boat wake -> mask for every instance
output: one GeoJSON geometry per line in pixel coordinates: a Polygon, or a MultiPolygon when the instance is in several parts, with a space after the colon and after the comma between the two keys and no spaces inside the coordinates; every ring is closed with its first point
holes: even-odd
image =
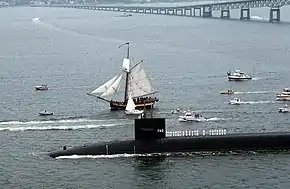
{"type": "Polygon", "coordinates": [[[194,120],[188,119],[179,118],[179,121],[182,122],[214,122],[223,121],[227,120],[227,119],[215,117],[211,118],[195,118],[194,120]]]}
{"type": "MultiPolygon", "coordinates": [[[[118,120],[116,119],[100,120],[88,119],[84,119],[80,118],[82,119],[62,119],[58,120],[56,119],[46,120],[42,120],[24,121],[0,121],[0,126],[3,125],[35,125],[50,124],[67,123],[85,123],[102,122],[113,122],[118,120]]],[[[118,121],[120,121],[119,119],[118,121]]]]}
{"type": "Polygon", "coordinates": [[[227,119],[222,118],[215,117],[211,118],[206,118],[205,120],[206,122],[211,121],[224,121],[227,119]]]}
{"type": "Polygon", "coordinates": [[[147,155],[137,154],[117,154],[113,155],[78,155],[64,156],[60,156],[55,158],[58,159],[86,159],[84,158],[91,159],[103,159],[107,158],[105,159],[118,158],[126,158],[142,156],[146,156],[147,155]]]}
{"type": "Polygon", "coordinates": [[[85,33],[75,30],[62,28],[54,25],[53,24],[49,24],[40,20],[41,19],[36,17],[32,19],[32,23],[40,25],[48,29],[56,31],[75,36],[80,36],[93,37],[101,41],[108,42],[118,43],[122,43],[124,41],[122,40],[112,38],[104,37],[100,37],[97,35],[85,33]]]}
{"type": "Polygon", "coordinates": [[[276,101],[240,101],[239,104],[260,104],[275,103],[279,103],[276,101]]]}
{"type": "Polygon", "coordinates": [[[267,20],[269,19],[258,16],[251,16],[250,18],[254,20],[267,20]]]}
{"type": "Polygon", "coordinates": [[[262,79],[261,77],[253,77],[252,80],[255,81],[262,79]]]}
{"type": "Polygon", "coordinates": [[[59,120],[45,120],[23,121],[6,121],[0,122],[0,131],[34,131],[55,130],[69,130],[88,129],[101,128],[129,124],[127,120],[119,120],[117,121],[116,119],[106,120],[83,119],[82,119],[63,119],[59,120]]]}
{"type": "Polygon", "coordinates": [[[98,125],[84,125],[66,126],[45,126],[41,127],[37,126],[31,127],[33,126],[21,127],[4,127],[0,128],[0,131],[35,131],[52,130],[69,130],[86,129],[91,129],[103,127],[108,127],[120,125],[121,124],[100,124],[98,125]]]}
{"type": "Polygon", "coordinates": [[[234,94],[266,94],[275,93],[275,91],[255,91],[249,92],[235,91],[234,94]]]}
{"type": "Polygon", "coordinates": [[[103,159],[124,158],[128,158],[141,157],[147,158],[154,157],[196,157],[217,156],[238,155],[243,155],[247,156],[252,155],[257,155],[267,153],[276,153],[277,151],[283,153],[281,152],[287,153],[287,151],[283,150],[273,150],[275,151],[267,150],[247,151],[243,151],[239,150],[239,151],[218,152],[214,151],[210,152],[189,152],[165,153],[158,153],[138,154],[124,154],[104,155],[81,155],[61,156],[54,158],[57,159],[103,159]]]}

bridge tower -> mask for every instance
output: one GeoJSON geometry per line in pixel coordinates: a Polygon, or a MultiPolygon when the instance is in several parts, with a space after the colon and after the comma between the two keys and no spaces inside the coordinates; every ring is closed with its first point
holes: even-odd
{"type": "Polygon", "coordinates": [[[211,5],[207,5],[202,7],[203,11],[203,15],[201,16],[206,17],[210,17],[208,18],[212,17],[212,6],[211,5]]]}
{"type": "Polygon", "coordinates": [[[229,19],[230,17],[230,10],[229,9],[227,10],[221,10],[221,14],[220,18],[225,19],[229,19]]]}
{"type": "Polygon", "coordinates": [[[250,13],[250,9],[248,8],[242,8],[241,11],[241,15],[240,20],[250,20],[251,16],[250,13]]]}
{"type": "Polygon", "coordinates": [[[270,11],[269,22],[271,23],[276,22],[280,22],[280,8],[278,7],[273,7],[275,8],[271,8],[270,11]]]}
{"type": "Polygon", "coordinates": [[[194,6],[193,11],[193,15],[194,17],[198,16],[201,17],[201,7],[195,8],[194,6]],[[195,13],[198,11],[198,14],[195,13]]]}

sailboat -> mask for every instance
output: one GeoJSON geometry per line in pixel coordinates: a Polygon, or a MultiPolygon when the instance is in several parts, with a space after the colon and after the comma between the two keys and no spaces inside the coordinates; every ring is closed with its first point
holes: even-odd
{"type": "Polygon", "coordinates": [[[159,101],[156,97],[152,96],[159,91],[154,90],[150,81],[143,67],[142,66],[143,60],[142,60],[136,64],[131,68],[130,67],[131,60],[129,55],[130,49],[129,42],[121,45],[119,48],[127,44],[127,56],[123,60],[123,69],[121,73],[115,76],[105,83],[90,93],[87,93],[88,95],[95,96],[99,99],[103,100],[110,103],[110,110],[125,110],[127,105],[129,95],[131,95],[133,101],[136,109],[142,109],[146,108],[148,109],[153,108],[154,104],[159,101]],[[125,79],[124,96],[123,101],[117,101],[110,99],[106,99],[110,96],[116,95],[120,88],[121,82],[123,78],[125,79]]]}
{"type": "Polygon", "coordinates": [[[126,114],[129,114],[134,115],[143,113],[143,110],[139,110],[135,109],[136,106],[134,102],[131,94],[130,93],[127,105],[125,111],[126,114]]]}

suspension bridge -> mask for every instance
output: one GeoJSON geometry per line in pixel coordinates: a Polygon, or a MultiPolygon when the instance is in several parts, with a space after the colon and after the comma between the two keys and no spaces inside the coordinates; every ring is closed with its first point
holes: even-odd
{"type": "Polygon", "coordinates": [[[220,19],[230,19],[231,10],[238,9],[240,10],[240,20],[250,20],[251,9],[256,8],[265,7],[269,7],[269,23],[280,22],[280,16],[281,10],[279,9],[283,6],[290,5],[290,0],[245,0],[243,1],[230,1],[213,3],[201,4],[197,4],[193,5],[168,7],[138,6],[121,6],[90,4],[30,4],[31,7],[57,7],[68,8],[85,9],[92,10],[109,11],[131,13],[153,14],[158,15],[164,15],[181,16],[194,17],[213,18],[213,11],[220,11],[220,19]]]}

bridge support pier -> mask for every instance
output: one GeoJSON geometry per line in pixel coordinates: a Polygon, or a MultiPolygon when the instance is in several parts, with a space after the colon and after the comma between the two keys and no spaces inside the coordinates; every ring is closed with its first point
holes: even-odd
{"type": "Polygon", "coordinates": [[[201,8],[193,8],[193,14],[194,18],[196,16],[202,17],[201,16],[201,8]],[[196,10],[198,10],[199,14],[198,15],[196,14],[196,10]]]}
{"type": "Polygon", "coordinates": [[[210,6],[203,6],[203,15],[201,16],[206,17],[212,17],[212,7],[210,6]]]}
{"type": "Polygon", "coordinates": [[[189,9],[189,15],[192,16],[192,9],[189,9]]]}
{"type": "Polygon", "coordinates": [[[229,19],[230,17],[230,10],[221,10],[221,14],[220,18],[225,19],[229,19]]]}
{"type": "Polygon", "coordinates": [[[243,8],[241,9],[240,20],[250,20],[250,9],[248,8],[243,8]],[[244,14],[245,13],[247,14],[244,14]]]}
{"type": "Polygon", "coordinates": [[[276,22],[280,22],[280,9],[278,8],[271,8],[270,11],[269,22],[271,23],[276,22]],[[276,17],[275,15],[276,12],[276,17]]]}
{"type": "Polygon", "coordinates": [[[177,9],[173,9],[173,15],[177,15],[177,9]]]}

